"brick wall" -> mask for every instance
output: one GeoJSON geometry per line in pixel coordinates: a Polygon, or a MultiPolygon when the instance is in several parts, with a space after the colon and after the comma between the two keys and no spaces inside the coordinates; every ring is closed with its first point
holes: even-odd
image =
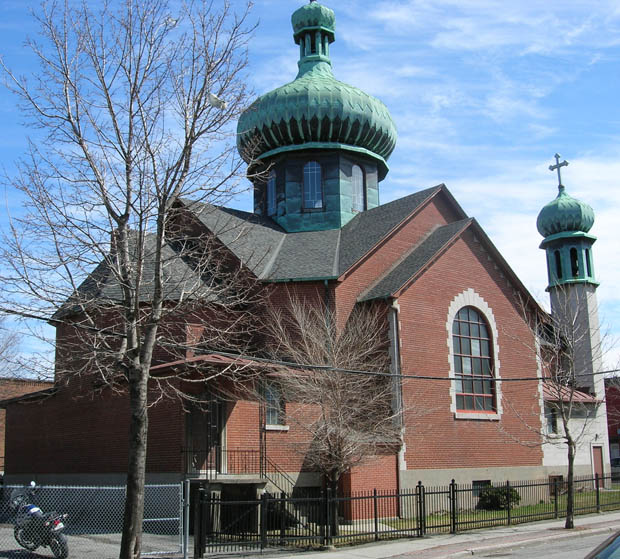
{"type": "MultiPolygon", "coordinates": [[[[14,398],[25,394],[44,390],[53,386],[53,383],[49,382],[11,378],[0,378],[0,400],[14,398]]],[[[4,472],[5,466],[6,409],[0,409],[0,471],[4,472]]]]}
{"type": "MultiPolygon", "coordinates": [[[[507,280],[469,231],[457,242],[399,298],[401,333],[401,368],[404,375],[424,375],[447,380],[449,373],[448,332],[446,326],[449,305],[454,298],[471,287],[492,309],[498,329],[498,342],[501,379],[536,377],[537,371],[532,334],[524,321],[520,307],[507,280]]],[[[507,382],[502,384],[503,400],[503,414],[500,422],[480,420],[457,420],[451,412],[450,383],[444,380],[439,381],[405,380],[403,388],[405,405],[410,407],[406,436],[407,450],[406,457],[408,469],[541,465],[542,452],[540,447],[529,447],[519,443],[533,441],[533,436],[525,421],[535,430],[540,428],[540,414],[537,382],[507,382]]]]}
{"type": "MultiPolygon", "coordinates": [[[[75,395],[68,389],[61,389],[56,395],[29,403],[14,403],[9,405],[7,417],[6,474],[19,474],[23,473],[44,474],[117,473],[126,471],[129,411],[127,396],[115,394],[108,389],[96,394],[75,395]]],[[[149,408],[149,428],[147,472],[181,472],[181,452],[183,428],[183,415],[179,405],[171,400],[165,400],[149,408]]]]}

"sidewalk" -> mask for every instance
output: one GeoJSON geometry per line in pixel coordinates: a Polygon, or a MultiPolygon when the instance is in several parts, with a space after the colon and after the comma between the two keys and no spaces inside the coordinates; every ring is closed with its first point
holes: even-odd
{"type": "MultiPolygon", "coordinates": [[[[457,534],[445,534],[388,542],[379,542],[365,545],[337,548],[332,550],[317,552],[278,553],[272,555],[281,559],[345,559],[382,559],[399,556],[406,556],[417,559],[438,559],[448,556],[452,557],[458,555],[469,556],[485,551],[499,550],[516,546],[523,546],[543,540],[547,541],[580,537],[600,533],[612,533],[620,528],[620,511],[576,517],[574,530],[564,530],[564,519],[469,531],[457,534]]],[[[268,556],[272,554],[263,553],[268,556]]]]}

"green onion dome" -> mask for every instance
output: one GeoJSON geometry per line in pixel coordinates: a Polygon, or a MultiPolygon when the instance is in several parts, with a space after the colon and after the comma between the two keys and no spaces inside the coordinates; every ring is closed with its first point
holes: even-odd
{"type": "Polygon", "coordinates": [[[378,161],[381,178],[387,173],[386,161],[394,149],[397,135],[395,126],[387,108],[381,101],[356,88],[339,81],[333,76],[329,54],[329,46],[334,40],[335,18],[333,11],[317,2],[312,2],[297,10],[292,17],[295,41],[300,47],[299,72],[295,80],[260,97],[243,113],[238,123],[238,149],[245,161],[270,157],[279,153],[310,149],[342,149],[360,152],[378,161]]]}
{"type": "Polygon", "coordinates": [[[316,2],[311,2],[303,6],[294,12],[291,19],[294,32],[295,41],[298,45],[305,30],[313,30],[322,29],[331,34],[331,43],[334,39],[335,23],[335,14],[331,9],[316,2]]]}
{"type": "Polygon", "coordinates": [[[559,185],[559,195],[552,201],[543,207],[538,216],[537,221],[537,228],[540,234],[545,237],[559,233],[570,232],[589,232],[594,222],[594,214],[593,210],[589,205],[574,198],[567,194],[563,185],[559,185]]]}

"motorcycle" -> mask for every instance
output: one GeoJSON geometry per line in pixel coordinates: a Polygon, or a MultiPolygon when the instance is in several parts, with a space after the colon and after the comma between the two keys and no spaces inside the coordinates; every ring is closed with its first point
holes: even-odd
{"type": "Polygon", "coordinates": [[[30,487],[18,488],[14,489],[10,496],[10,506],[17,511],[14,529],[14,537],[20,546],[30,551],[35,551],[38,547],[46,546],[50,548],[56,559],[67,559],[69,552],[67,538],[63,532],[68,515],[55,512],[43,513],[40,508],[31,503],[36,489],[36,482],[31,482],[30,487]]]}

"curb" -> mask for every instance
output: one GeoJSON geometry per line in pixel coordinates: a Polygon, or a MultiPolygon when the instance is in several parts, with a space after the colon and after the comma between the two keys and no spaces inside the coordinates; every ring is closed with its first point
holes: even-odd
{"type": "Polygon", "coordinates": [[[466,556],[470,556],[489,551],[507,549],[517,547],[526,547],[540,543],[542,541],[557,541],[569,539],[575,539],[588,536],[606,533],[613,533],[617,529],[611,526],[592,528],[583,527],[578,531],[549,535],[545,533],[539,533],[530,538],[494,544],[486,545],[482,544],[455,552],[450,557],[466,556]]]}

